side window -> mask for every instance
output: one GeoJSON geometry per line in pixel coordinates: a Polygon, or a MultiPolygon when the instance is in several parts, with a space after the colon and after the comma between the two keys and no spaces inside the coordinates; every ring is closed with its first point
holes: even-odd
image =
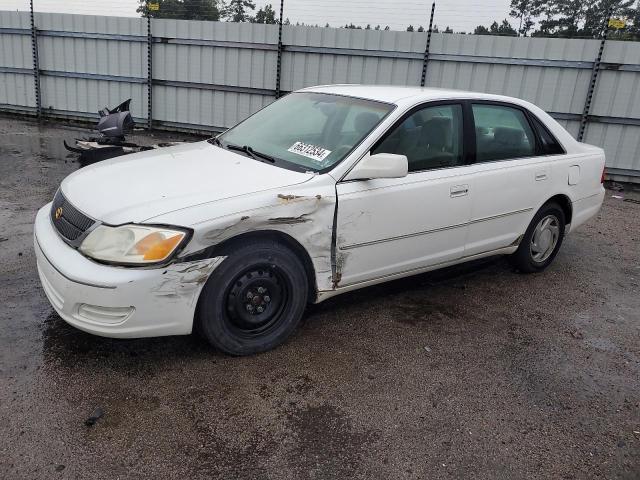
{"type": "Polygon", "coordinates": [[[524,113],[519,109],[507,106],[486,104],[473,104],[472,108],[475,124],[476,146],[476,162],[482,162],[532,156],[536,155],[535,137],[524,113]]]}
{"type": "Polygon", "coordinates": [[[549,155],[562,154],[564,153],[564,149],[559,143],[552,135],[549,131],[542,123],[542,122],[532,115],[534,125],[539,134],[541,142],[541,150],[543,155],[549,155]]]}
{"type": "Polygon", "coordinates": [[[462,106],[457,104],[426,107],[415,112],[407,118],[384,137],[374,148],[371,153],[389,153],[407,155],[409,171],[416,171],[451,167],[463,164],[463,125],[462,106]]]}

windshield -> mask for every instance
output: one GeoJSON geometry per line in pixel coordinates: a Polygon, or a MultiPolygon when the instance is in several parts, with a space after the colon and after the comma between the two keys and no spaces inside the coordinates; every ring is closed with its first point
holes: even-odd
{"type": "Polygon", "coordinates": [[[303,171],[320,171],[325,170],[339,162],[372,131],[393,108],[391,104],[344,96],[320,93],[301,92],[290,94],[273,103],[218,137],[220,146],[242,152],[258,160],[267,160],[281,167],[303,171]]]}

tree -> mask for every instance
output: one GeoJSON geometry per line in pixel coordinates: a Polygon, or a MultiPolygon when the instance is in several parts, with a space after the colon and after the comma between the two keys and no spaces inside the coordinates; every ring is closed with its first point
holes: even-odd
{"type": "Polygon", "coordinates": [[[379,25],[378,25],[373,29],[376,30],[381,30],[381,26],[379,25]]]}
{"type": "MultiPolygon", "coordinates": [[[[536,3],[533,9],[537,16],[544,16],[539,21],[539,28],[532,35],[536,36],[581,37],[599,37],[605,28],[605,23],[610,7],[614,17],[632,17],[638,9],[633,7],[635,0],[593,0],[588,2],[581,0],[534,0],[536,3]]],[[[624,36],[624,32],[615,32],[615,35],[624,36]]]]}
{"type": "Polygon", "coordinates": [[[528,32],[532,30],[535,24],[534,18],[540,14],[544,0],[511,0],[510,8],[511,8],[509,15],[520,20],[519,21],[518,34],[526,36],[528,32]]]}
{"type": "Polygon", "coordinates": [[[491,24],[489,28],[490,34],[501,35],[515,36],[518,35],[516,31],[505,18],[500,25],[496,20],[491,24]]]}
{"type": "MultiPolygon", "coordinates": [[[[606,27],[605,21],[609,12],[609,8],[612,8],[612,16],[618,18],[623,18],[632,19],[637,13],[638,9],[633,7],[635,0],[602,0],[590,4],[585,13],[584,23],[581,32],[583,36],[588,36],[599,37],[603,32],[606,27]]],[[[612,32],[613,36],[619,35],[624,32],[616,31],[612,32]]]]}
{"type": "Polygon", "coordinates": [[[258,10],[253,20],[255,23],[270,24],[274,24],[278,23],[276,19],[276,13],[271,4],[268,4],[258,10]]]}
{"type": "Polygon", "coordinates": [[[640,4],[635,9],[631,16],[631,21],[632,19],[631,25],[627,26],[626,30],[631,37],[637,40],[640,40],[640,4]]]}
{"type": "Polygon", "coordinates": [[[478,26],[477,26],[473,32],[473,34],[478,35],[490,35],[490,32],[488,28],[484,26],[480,25],[478,26]]]}
{"type": "Polygon", "coordinates": [[[224,16],[228,21],[235,22],[245,22],[251,19],[250,15],[247,13],[247,9],[254,10],[255,8],[255,3],[251,0],[230,0],[227,6],[224,10],[224,16]]]}
{"type": "Polygon", "coordinates": [[[136,11],[145,17],[179,19],[214,21],[219,21],[225,4],[220,0],[156,0],[152,3],[158,4],[158,10],[149,10],[147,0],[139,0],[139,5],[136,11]]]}
{"type": "Polygon", "coordinates": [[[408,32],[414,32],[414,27],[411,25],[409,25],[406,30],[408,32]]]}
{"type": "Polygon", "coordinates": [[[454,33],[452,29],[448,26],[447,26],[443,32],[443,33],[447,33],[451,34],[454,33]]]}
{"type": "Polygon", "coordinates": [[[424,32],[425,30],[423,26],[421,24],[417,30],[417,32],[424,32]]]}

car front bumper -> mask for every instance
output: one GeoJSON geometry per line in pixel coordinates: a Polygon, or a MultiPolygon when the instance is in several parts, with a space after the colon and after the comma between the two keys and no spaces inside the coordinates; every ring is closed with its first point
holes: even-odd
{"type": "Polygon", "coordinates": [[[192,329],[194,314],[199,295],[210,274],[225,257],[188,262],[179,262],[159,268],[130,268],[105,265],[92,261],[64,242],[55,231],[49,216],[50,204],[43,207],[37,214],[34,229],[34,240],[38,271],[44,291],[52,306],[66,322],[83,331],[106,337],[129,338],[189,334],[192,329]]]}

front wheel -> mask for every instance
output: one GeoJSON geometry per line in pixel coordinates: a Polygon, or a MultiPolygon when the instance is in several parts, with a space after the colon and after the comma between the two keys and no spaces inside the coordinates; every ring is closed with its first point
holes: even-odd
{"type": "Polygon", "coordinates": [[[225,353],[237,356],[254,354],[269,350],[284,342],[296,328],[300,321],[307,303],[308,291],[308,281],[304,266],[293,251],[278,242],[250,240],[229,246],[219,254],[228,256],[212,274],[201,293],[195,320],[197,330],[215,347],[225,353]]]}
{"type": "Polygon", "coordinates": [[[565,229],[565,216],[561,206],[554,202],[549,202],[538,211],[531,222],[517,250],[511,257],[512,262],[516,268],[523,272],[528,273],[542,271],[552,262],[560,248],[563,240],[565,229]]]}

